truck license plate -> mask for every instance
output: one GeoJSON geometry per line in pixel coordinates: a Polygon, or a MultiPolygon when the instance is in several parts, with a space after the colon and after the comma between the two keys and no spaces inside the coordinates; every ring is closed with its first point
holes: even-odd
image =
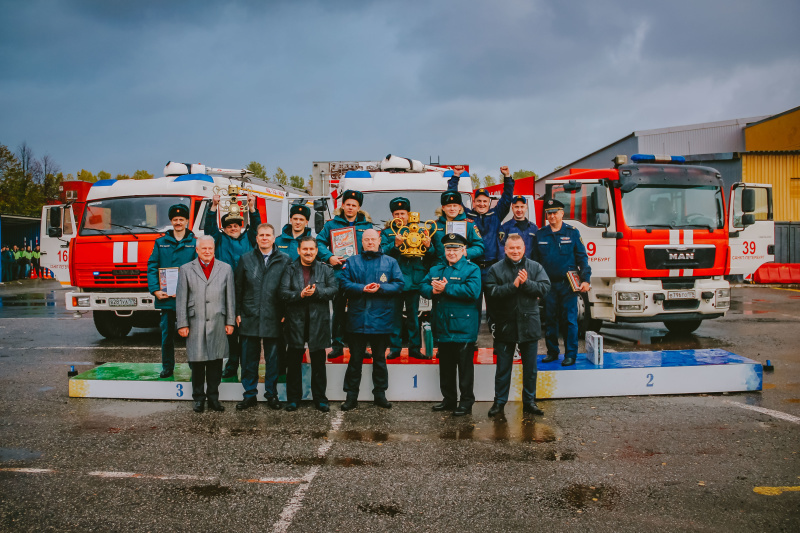
{"type": "Polygon", "coordinates": [[[134,308],[137,304],[137,298],[108,298],[108,305],[111,307],[128,307],[133,306],[134,308]]]}
{"type": "Polygon", "coordinates": [[[679,299],[696,299],[695,292],[693,291],[668,291],[668,299],[672,300],[679,299]]]}

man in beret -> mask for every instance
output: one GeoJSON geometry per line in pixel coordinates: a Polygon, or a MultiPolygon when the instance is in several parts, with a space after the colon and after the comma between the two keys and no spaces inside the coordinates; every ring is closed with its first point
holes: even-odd
{"type": "Polygon", "coordinates": [[[579,232],[576,228],[563,223],[564,206],[559,200],[549,199],[544,202],[545,214],[548,224],[537,232],[535,245],[536,253],[535,260],[543,266],[551,282],[551,289],[545,297],[545,337],[548,355],[541,362],[548,363],[558,360],[559,354],[559,329],[564,339],[565,355],[561,366],[570,366],[575,364],[578,347],[578,292],[574,292],[566,274],[571,271],[577,272],[580,279],[579,292],[584,293],[590,290],[591,269],[589,265],[587,253],[579,232]]]}
{"type": "Polygon", "coordinates": [[[445,260],[435,265],[422,282],[421,295],[433,301],[432,324],[433,337],[438,347],[440,385],[443,401],[431,407],[435,411],[451,410],[456,417],[471,413],[474,402],[474,345],[477,340],[480,318],[480,313],[476,306],[481,290],[480,269],[466,258],[467,239],[456,233],[448,233],[440,239],[445,252],[445,260]]]}
{"type": "MultiPolygon", "coordinates": [[[[332,267],[340,284],[343,280],[343,271],[347,258],[333,254],[331,234],[332,230],[351,227],[355,229],[355,244],[358,255],[362,252],[363,233],[367,230],[374,228],[369,214],[360,209],[363,202],[363,195],[362,191],[347,190],[341,196],[341,206],[334,213],[334,218],[326,222],[322,230],[317,236],[318,250],[319,248],[318,258],[332,267]]],[[[342,290],[333,298],[332,333],[332,351],[328,357],[334,359],[343,355],[346,298],[342,290]]]]}
{"type": "Polygon", "coordinates": [[[503,254],[505,253],[503,248],[509,235],[516,234],[520,235],[523,240],[527,257],[532,257],[534,250],[533,245],[538,228],[534,222],[530,221],[527,217],[528,206],[527,205],[527,200],[524,196],[518,195],[513,197],[511,209],[512,213],[512,218],[501,225],[500,230],[499,237],[501,249],[503,254]]]}
{"type": "MultiPolygon", "coordinates": [[[[419,312],[419,293],[420,285],[427,272],[424,263],[424,256],[415,256],[401,255],[399,247],[404,243],[403,230],[395,235],[398,225],[391,227],[392,221],[387,221],[386,226],[381,233],[381,249],[383,253],[397,260],[404,277],[404,288],[401,296],[395,299],[395,312],[393,329],[390,339],[390,353],[387,359],[394,359],[400,357],[402,349],[402,338],[404,328],[408,339],[409,357],[421,359],[431,359],[430,355],[423,356],[420,351],[421,341],[418,316],[419,312]]],[[[403,197],[397,197],[390,201],[390,209],[393,219],[401,220],[402,226],[407,226],[409,221],[410,201],[403,197]]],[[[421,242],[427,249],[427,253],[433,254],[430,237],[425,236],[421,242]]]]}
{"type": "Polygon", "coordinates": [[[311,212],[310,208],[304,204],[293,204],[290,208],[290,222],[283,227],[281,233],[275,240],[275,247],[280,251],[289,255],[291,261],[296,261],[299,257],[298,249],[300,238],[311,235],[311,230],[308,226],[310,220],[311,212]]]}
{"type": "Polygon", "coordinates": [[[148,291],[156,297],[154,307],[161,311],[161,349],[162,369],[160,373],[160,378],[168,378],[173,376],[175,363],[174,350],[174,344],[176,317],[176,301],[175,294],[171,295],[161,288],[160,283],[159,269],[166,268],[178,268],[190,262],[196,258],[196,238],[192,231],[187,228],[190,217],[189,208],[183,204],[175,204],[169,208],[168,215],[173,228],[155,241],[152,253],[148,261],[148,291]]]}
{"type": "MultiPolygon", "coordinates": [[[[214,238],[215,242],[215,256],[217,260],[228,263],[235,272],[241,257],[257,247],[257,229],[261,222],[260,214],[255,207],[255,194],[248,193],[247,198],[249,217],[249,225],[247,231],[243,232],[244,220],[241,215],[228,213],[222,216],[221,222],[223,230],[221,233],[216,222],[220,195],[213,195],[210,211],[205,220],[204,233],[214,238]]],[[[223,379],[237,376],[241,355],[243,348],[238,325],[234,327],[234,333],[227,337],[229,345],[229,357],[222,375],[223,379]]]]}

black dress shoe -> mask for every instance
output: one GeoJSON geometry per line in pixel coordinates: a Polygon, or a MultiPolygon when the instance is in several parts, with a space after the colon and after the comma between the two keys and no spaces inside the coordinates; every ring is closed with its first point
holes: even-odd
{"type": "Polygon", "coordinates": [[[235,369],[225,369],[221,377],[224,379],[235,377],[238,377],[238,371],[235,369]]]}
{"type": "Polygon", "coordinates": [[[432,357],[424,354],[423,354],[418,350],[410,350],[409,353],[409,357],[417,359],[429,360],[432,357]]]}
{"type": "Polygon", "coordinates": [[[253,407],[257,405],[257,400],[255,397],[251,397],[242,400],[236,404],[236,410],[239,411],[245,410],[249,408],[253,407]]]}
{"type": "Polygon", "coordinates": [[[334,347],[332,351],[328,354],[327,358],[329,359],[333,359],[344,356],[344,351],[343,347],[334,347]]]}
{"type": "Polygon", "coordinates": [[[221,412],[225,410],[224,406],[218,401],[220,400],[209,400],[208,404],[210,409],[214,411],[221,412]]]}
{"type": "Polygon", "coordinates": [[[270,408],[274,410],[279,410],[283,407],[282,406],[281,402],[279,401],[277,397],[272,397],[267,399],[267,403],[270,408]]]}
{"type": "Polygon", "coordinates": [[[456,406],[455,404],[449,403],[443,401],[432,406],[431,410],[436,412],[443,411],[450,411],[455,410],[456,406]]]}
{"type": "Polygon", "coordinates": [[[374,403],[375,405],[385,409],[390,409],[392,408],[392,404],[384,397],[379,397],[374,399],[374,403]]]}
{"type": "Polygon", "coordinates": [[[547,356],[543,358],[541,362],[544,363],[549,363],[557,360],[559,356],[558,354],[552,355],[553,354],[548,354],[547,356]]]}
{"type": "Polygon", "coordinates": [[[399,351],[394,351],[396,352],[392,352],[387,356],[386,357],[387,360],[397,359],[397,358],[401,357],[401,352],[399,351]]]}
{"type": "Polygon", "coordinates": [[[488,417],[493,417],[504,412],[504,404],[499,404],[495,401],[488,412],[488,417]]]}
{"type": "Polygon", "coordinates": [[[343,404],[342,402],[340,409],[343,411],[348,411],[352,410],[356,408],[358,404],[357,400],[355,399],[348,398],[343,404]]]}
{"type": "Polygon", "coordinates": [[[174,372],[173,370],[162,370],[160,373],[159,377],[162,379],[168,378],[173,376],[174,372]]]}
{"type": "Polygon", "coordinates": [[[459,406],[453,412],[453,416],[464,416],[468,414],[471,414],[472,410],[471,406],[467,407],[459,406]]]}
{"type": "Polygon", "coordinates": [[[527,403],[523,404],[523,412],[532,414],[541,415],[539,416],[544,415],[543,411],[534,403],[527,403]]]}
{"type": "Polygon", "coordinates": [[[290,412],[297,411],[298,407],[297,403],[292,402],[288,402],[290,403],[287,403],[285,407],[284,406],[285,411],[290,412]]]}
{"type": "Polygon", "coordinates": [[[316,409],[324,413],[326,413],[330,411],[330,406],[326,403],[319,403],[315,405],[316,409]]]}
{"type": "Polygon", "coordinates": [[[575,358],[569,357],[564,357],[566,358],[562,361],[561,366],[565,366],[563,367],[574,365],[576,362],[575,358]]]}
{"type": "Polygon", "coordinates": [[[195,401],[194,404],[193,408],[194,412],[198,413],[202,413],[204,411],[205,407],[205,402],[203,401],[195,401]]]}

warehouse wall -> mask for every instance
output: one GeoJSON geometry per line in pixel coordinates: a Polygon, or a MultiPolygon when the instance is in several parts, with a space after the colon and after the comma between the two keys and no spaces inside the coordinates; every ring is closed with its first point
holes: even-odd
{"type": "Polygon", "coordinates": [[[748,153],[742,155],[742,178],[744,182],[771,184],[773,188],[774,221],[800,221],[800,153],[788,154],[782,153],[758,154],[748,153]]]}
{"type": "Polygon", "coordinates": [[[750,152],[757,151],[783,151],[800,150],[800,107],[798,107],[749,126],[744,129],[746,150],[750,152]]]}

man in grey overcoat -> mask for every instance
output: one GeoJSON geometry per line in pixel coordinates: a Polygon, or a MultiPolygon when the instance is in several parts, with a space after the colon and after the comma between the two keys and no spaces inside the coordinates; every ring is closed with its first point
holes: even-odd
{"type": "Polygon", "coordinates": [[[187,358],[191,369],[194,406],[194,412],[204,412],[206,397],[211,410],[225,411],[219,400],[219,385],[221,380],[223,359],[228,355],[227,335],[232,335],[235,318],[235,293],[233,271],[229,264],[214,259],[215,240],[207,235],[196,239],[197,258],[180,267],[176,299],[176,326],[180,336],[186,338],[187,358]]]}

